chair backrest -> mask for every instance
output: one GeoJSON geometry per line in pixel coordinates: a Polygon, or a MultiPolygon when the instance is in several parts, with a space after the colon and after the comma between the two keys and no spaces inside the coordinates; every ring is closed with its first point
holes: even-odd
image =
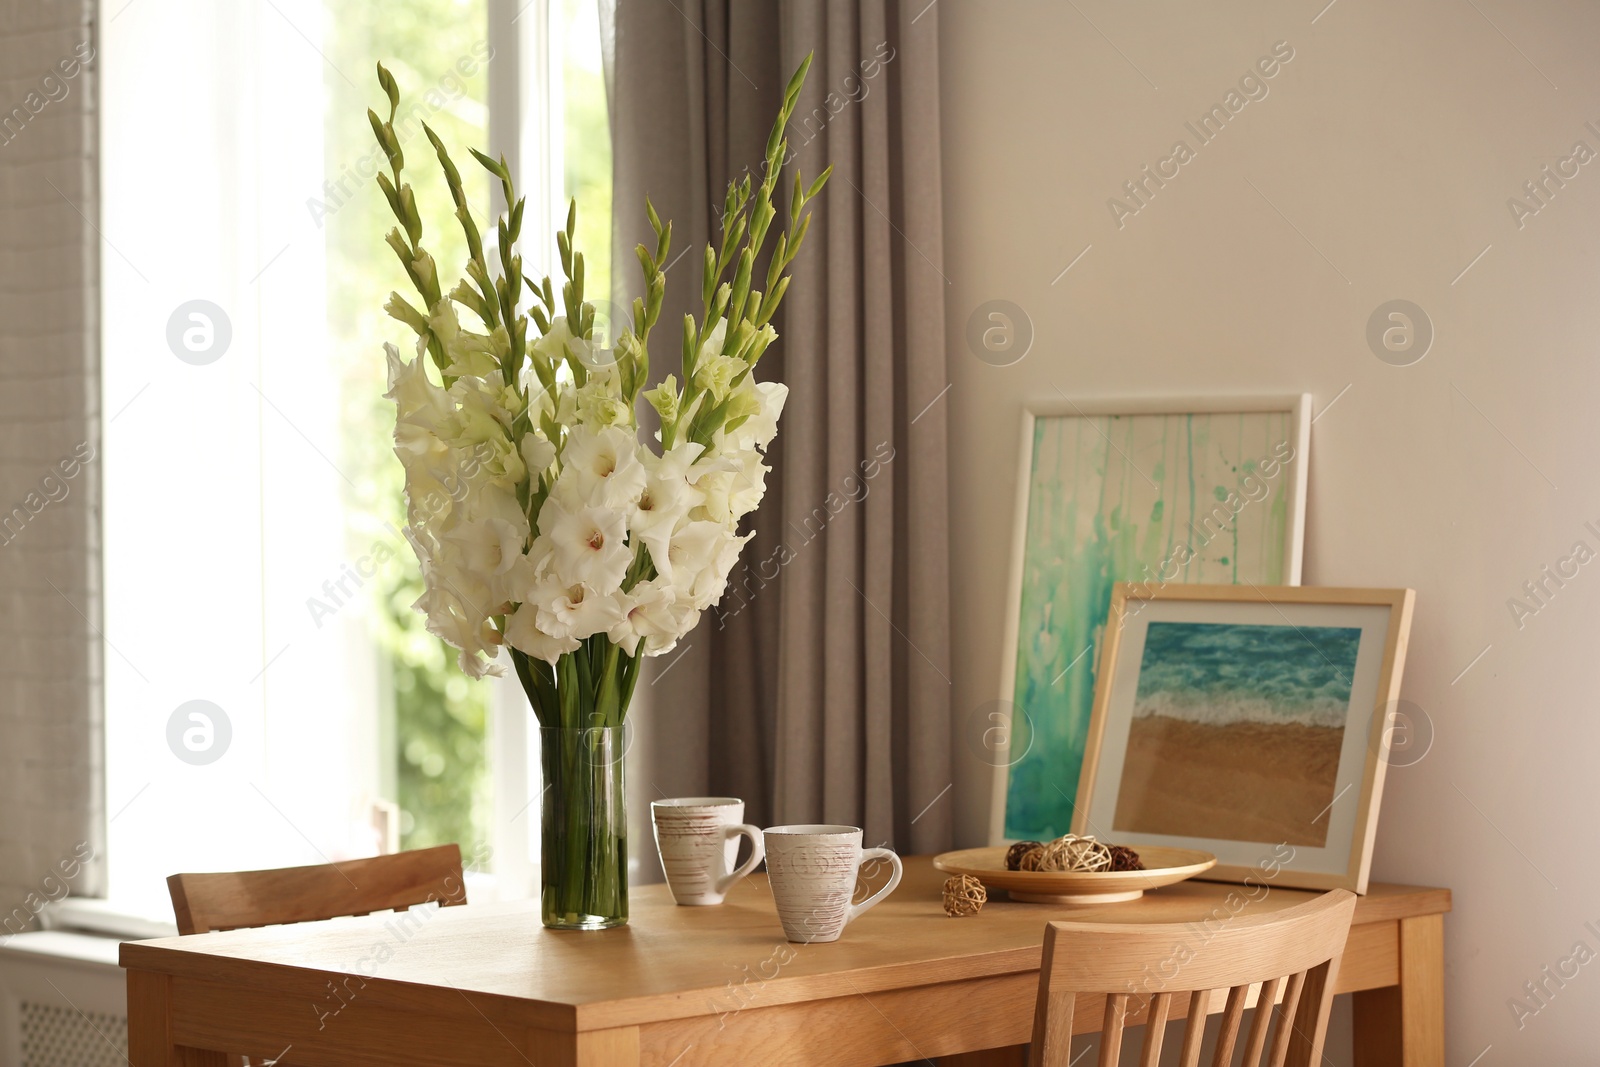
{"type": "Polygon", "coordinates": [[[1337,972],[1353,915],[1355,896],[1340,889],[1294,907],[1256,916],[1246,910],[1190,924],[1113,924],[1050,922],[1046,927],[1029,1067],[1068,1067],[1078,994],[1104,998],[1100,1067],[1118,1067],[1124,1028],[1143,1023],[1146,1027],[1140,1067],[1158,1065],[1167,1020],[1188,1016],[1180,1060],[1182,1067],[1199,1065],[1207,1017],[1221,1005],[1222,1021],[1212,1060],[1213,1067],[1226,1067],[1232,1060],[1244,1011],[1256,991],[1256,1010],[1239,1067],[1258,1067],[1273,1017],[1279,1018],[1268,1061],[1274,1067],[1309,1067],[1320,1062],[1337,972]]]}
{"type": "Polygon", "coordinates": [[[432,902],[447,906],[467,903],[459,846],[449,845],[339,863],[255,871],[171,875],[167,881],[180,934],[187,934],[311,921],[389,910],[403,911],[412,906],[432,902]]]}

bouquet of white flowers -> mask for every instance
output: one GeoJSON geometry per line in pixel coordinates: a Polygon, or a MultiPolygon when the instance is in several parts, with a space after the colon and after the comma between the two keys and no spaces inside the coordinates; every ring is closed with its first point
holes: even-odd
{"type": "MultiPolygon", "coordinates": [[[[389,122],[367,113],[391,169],[377,179],[400,224],[386,236],[421,298],[420,308],[395,292],[385,309],[418,335],[412,360],[388,344],[389,396],[397,405],[396,452],[404,465],[409,538],[421,564],[426,592],[417,602],[431,632],[460,650],[460,666],[474,677],[504,671],[494,660],[505,645],[542,728],[592,733],[585,743],[546,736],[546,749],[589,745],[589,763],[599,763],[600,732],[621,727],[644,657],[668,652],[720,598],[746,539],[739,522],[763,500],[765,458],[787,395],[785,385],[756,381],[753,369],[777,336],[772,323],[809,224],[808,202],[821,192],[832,167],[807,185],[796,175],[785,224],[767,255],[787,126],[809,66],[809,56],[788,84],[757,185],[747,176],[728,185],[718,242],[704,249],[700,316],[684,316],[679,370],[647,392],[650,336],[662,309],[672,228],[646,203],[656,247],[637,246],[646,291],[612,342],[596,332],[596,306],[584,299],[584,255],[573,248],[575,204],[557,241],[565,283],[527,278],[517,248],[524,210],[505,160],[471,153],[501,184],[509,211],[497,221],[493,244],[496,274],[451,158],[439,137],[424,125],[446,179],[469,252],[465,278],[445,293],[429,251],[393,124],[400,105],[397,83],[380,63],[377,74],[390,103],[389,122]],[[659,416],[658,448],[641,439],[635,412],[641,393],[659,416]],[[482,322],[481,332],[461,322],[460,308],[482,322]],[[764,289],[756,271],[766,254],[764,289]]],[[[583,870],[568,870],[552,920],[552,843],[580,869],[585,858],[569,841],[551,842],[546,804],[546,923],[595,926],[618,905],[576,885],[583,870]]],[[[616,866],[615,842],[581,844],[590,868],[616,866]]],[[[553,769],[546,751],[546,777],[573,775],[571,765],[553,769]]],[[[626,915],[624,848],[621,911],[626,915]]]]}

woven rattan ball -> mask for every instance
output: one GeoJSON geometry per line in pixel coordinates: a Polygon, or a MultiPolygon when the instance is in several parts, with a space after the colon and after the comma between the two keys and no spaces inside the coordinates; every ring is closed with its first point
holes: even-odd
{"type": "Polygon", "coordinates": [[[1089,872],[1108,870],[1112,864],[1111,850],[1092,836],[1080,837],[1069,833],[1045,845],[1038,861],[1037,869],[1042,871],[1089,872]]]}
{"type": "Polygon", "coordinates": [[[1140,871],[1146,869],[1136,851],[1125,846],[1111,845],[1109,849],[1111,854],[1111,865],[1110,870],[1116,872],[1140,871]]]}
{"type": "Polygon", "coordinates": [[[1037,841],[1018,841],[1009,847],[1006,857],[1006,869],[1013,871],[1020,870],[1022,857],[1033,849],[1042,847],[1042,843],[1037,841]]]}
{"type": "Polygon", "coordinates": [[[986,889],[978,878],[970,875],[956,875],[947,879],[943,887],[943,908],[949,917],[962,917],[975,914],[983,907],[987,899],[986,889]]]}

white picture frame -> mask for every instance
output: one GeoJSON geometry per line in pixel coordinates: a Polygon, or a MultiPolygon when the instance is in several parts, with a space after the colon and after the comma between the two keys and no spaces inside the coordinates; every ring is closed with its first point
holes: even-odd
{"type": "MultiPolygon", "coordinates": [[[[1272,392],[1194,396],[1053,397],[1029,403],[1021,414],[1019,455],[1004,623],[999,701],[988,715],[975,718],[969,740],[992,765],[989,841],[996,844],[1024,838],[1040,839],[1068,832],[1093,703],[1093,674],[1097,660],[1098,632],[1109,610],[1109,583],[1138,574],[1106,574],[1103,601],[1094,607],[1080,607],[1075,634],[1081,647],[1070,650],[1063,678],[1075,671],[1066,708],[1020,706],[1039,702],[1019,692],[1018,677],[1025,669],[1019,657],[1023,631],[1024,589],[1030,569],[1029,523],[1035,480],[1035,443],[1041,420],[1077,420],[1102,427],[1108,478],[1115,460],[1138,472],[1150,483],[1155,471],[1119,449],[1105,434],[1121,420],[1212,420],[1238,414],[1242,421],[1271,423],[1273,439],[1262,443],[1268,456],[1281,445],[1289,450],[1271,487],[1271,500],[1284,510],[1272,543],[1281,554],[1276,568],[1255,575],[1273,585],[1295,585],[1301,581],[1311,421],[1310,393],[1272,392]],[[1014,773],[1036,777],[1043,772],[1027,765],[1029,758],[1046,763],[1054,780],[1046,811],[1007,815],[1014,773]],[[1070,717],[1064,741],[1054,729],[1062,724],[1044,719],[1051,714],[1070,717]]],[[[1171,522],[1199,516],[1199,501],[1193,501],[1184,515],[1174,513],[1171,522]]],[[[1016,791],[1032,796],[1043,791],[1019,780],[1016,791]]]]}

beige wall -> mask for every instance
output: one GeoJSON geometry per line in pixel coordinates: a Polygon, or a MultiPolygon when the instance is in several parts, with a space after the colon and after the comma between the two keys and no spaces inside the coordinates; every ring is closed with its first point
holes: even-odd
{"type": "MultiPolygon", "coordinates": [[[[1595,399],[1600,396],[1600,158],[1584,166],[1519,228],[1506,201],[1581,140],[1600,153],[1600,35],[1600,5],[1489,0],[1338,0],[1318,17],[1324,0],[1187,5],[940,0],[952,424],[957,719],[996,696],[1020,409],[1060,388],[1076,396],[1303,390],[1314,393],[1306,583],[1415,587],[1419,593],[1404,695],[1432,717],[1436,744],[1420,764],[1391,771],[1379,829],[1375,877],[1452,886],[1458,907],[1447,924],[1449,1063],[1464,1065],[1492,1044],[1483,1065],[1588,1061],[1600,995],[1600,962],[1584,968],[1519,1027],[1507,1001],[1583,942],[1600,953],[1600,860],[1596,794],[1600,706],[1600,560],[1585,567],[1519,628],[1506,602],[1581,540],[1600,552],[1600,474],[1595,399]],[[1295,52],[1254,100],[1119,229],[1106,201],[1164,155],[1197,119],[1281,40],[1295,52]],[[966,348],[967,316],[990,298],[1024,307],[1037,333],[1030,354],[1014,367],[990,367],[966,348]],[[1363,336],[1373,309],[1398,297],[1428,312],[1437,336],[1423,361],[1401,368],[1378,360],[1363,336]]],[[[988,770],[958,740],[958,831],[966,844],[985,837],[988,770]]]]}

